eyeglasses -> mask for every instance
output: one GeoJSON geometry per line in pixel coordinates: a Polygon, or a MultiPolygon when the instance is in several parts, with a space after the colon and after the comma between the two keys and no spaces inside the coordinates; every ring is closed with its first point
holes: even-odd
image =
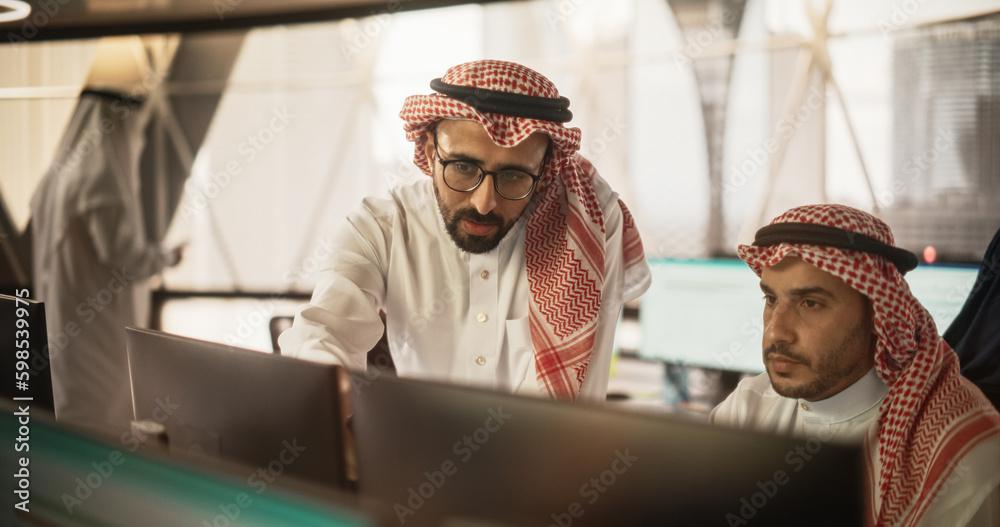
{"type": "Polygon", "coordinates": [[[492,175],[494,187],[498,194],[506,199],[514,201],[526,198],[532,191],[544,172],[548,151],[543,159],[542,165],[538,176],[518,169],[505,169],[492,172],[486,171],[473,162],[462,160],[442,160],[438,148],[436,130],[434,136],[434,144],[437,161],[443,166],[443,178],[446,185],[453,190],[460,192],[472,192],[480,185],[487,175],[492,175]]]}

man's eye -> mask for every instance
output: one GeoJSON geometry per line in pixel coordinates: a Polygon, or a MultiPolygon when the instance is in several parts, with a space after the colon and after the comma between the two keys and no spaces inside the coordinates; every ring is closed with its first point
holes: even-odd
{"type": "Polygon", "coordinates": [[[456,172],[464,176],[473,176],[478,174],[478,168],[474,165],[470,163],[464,162],[456,162],[451,165],[456,172]]]}
{"type": "Polygon", "coordinates": [[[809,299],[804,299],[802,303],[805,307],[810,308],[814,308],[819,306],[820,305],[817,301],[809,299]]]}
{"type": "Polygon", "coordinates": [[[769,306],[773,306],[777,301],[776,297],[772,295],[764,295],[763,299],[764,299],[765,304],[769,306]]]}
{"type": "Polygon", "coordinates": [[[495,176],[502,182],[516,182],[525,180],[531,178],[526,174],[519,171],[501,171],[495,176]]]}

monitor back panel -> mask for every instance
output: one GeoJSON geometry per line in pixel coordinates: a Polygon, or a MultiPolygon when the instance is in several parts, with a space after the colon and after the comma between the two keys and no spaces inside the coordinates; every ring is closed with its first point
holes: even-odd
{"type": "Polygon", "coordinates": [[[674,526],[785,525],[862,525],[863,477],[860,447],[837,445],[829,437],[791,438],[735,430],[668,416],[643,414],[575,403],[563,403],[408,380],[381,378],[356,393],[354,425],[358,439],[359,491],[381,500],[406,525],[437,525],[448,519],[488,520],[513,525],[670,525],[674,526]]]}
{"type": "Polygon", "coordinates": [[[337,366],[318,364],[154,331],[128,328],[127,338],[134,411],[136,420],[151,420],[165,425],[170,448],[242,463],[248,466],[248,483],[268,484],[286,475],[303,478],[312,482],[338,487],[346,486],[337,366]]]}
{"type": "Polygon", "coordinates": [[[30,398],[34,407],[54,412],[54,404],[44,303],[26,298],[0,294],[0,362],[3,372],[10,372],[0,384],[0,396],[9,400],[16,398],[30,398]]]}

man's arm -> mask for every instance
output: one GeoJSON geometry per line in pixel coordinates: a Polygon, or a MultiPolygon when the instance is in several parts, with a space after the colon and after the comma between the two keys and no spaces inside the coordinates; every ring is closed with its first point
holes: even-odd
{"type": "Polygon", "coordinates": [[[334,236],[333,252],[322,265],[310,303],[297,310],[293,325],[279,336],[279,346],[283,354],[314,361],[339,363],[354,371],[365,371],[366,357],[382,336],[384,326],[378,312],[385,298],[385,271],[388,260],[388,235],[371,202],[366,201],[361,210],[351,215],[334,236]]]}
{"type": "Polygon", "coordinates": [[[104,206],[92,210],[84,216],[85,226],[90,237],[99,260],[107,268],[125,268],[129,273],[141,278],[147,278],[153,276],[165,267],[175,265],[180,259],[179,249],[164,252],[159,245],[148,240],[140,222],[133,217],[138,211],[129,211],[126,207],[116,206],[104,206]]]}

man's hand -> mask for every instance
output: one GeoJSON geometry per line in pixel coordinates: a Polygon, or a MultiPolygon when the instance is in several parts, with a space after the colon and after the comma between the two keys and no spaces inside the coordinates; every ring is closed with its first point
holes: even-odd
{"type": "Polygon", "coordinates": [[[185,245],[180,245],[170,250],[167,254],[166,266],[171,267],[175,266],[180,262],[182,258],[185,245]]]}

